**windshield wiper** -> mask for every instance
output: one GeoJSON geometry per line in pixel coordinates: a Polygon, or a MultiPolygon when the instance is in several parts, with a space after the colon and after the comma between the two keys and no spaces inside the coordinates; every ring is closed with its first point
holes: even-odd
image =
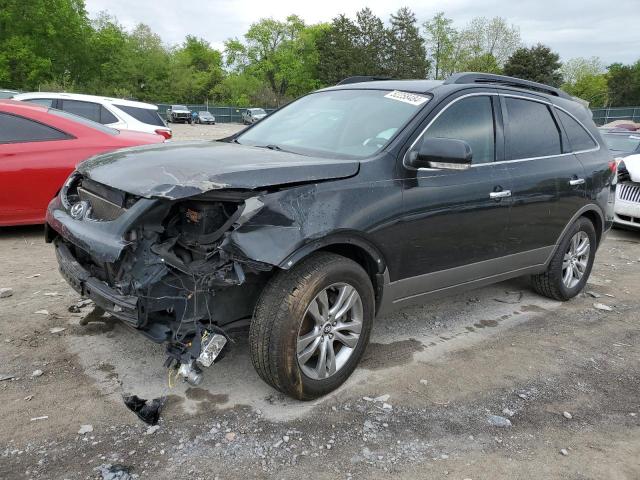
{"type": "Polygon", "coordinates": [[[273,144],[268,144],[270,145],[258,146],[258,148],[266,148],[271,150],[280,151],[284,151],[280,146],[273,144]]]}

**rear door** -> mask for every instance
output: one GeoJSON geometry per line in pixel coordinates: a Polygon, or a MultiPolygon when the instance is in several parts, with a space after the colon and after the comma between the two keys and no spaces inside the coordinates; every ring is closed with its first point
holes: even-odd
{"type": "Polygon", "coordinates": [[[512,179],[512,214],[508,233],[507,246],[510,254],[530,252],[535,263],[544,263],[571,217],[585,203],[585,173],[581,164],[573,153],[551,105],[545,99],[533,95],[527,96],[501,93],[501,102],[505,128],[505,165],[512,179]]]}
{"type": "Polygon", "coordinates": [[[425,130],[413,143],[407,154],[419,147],[422,141],[433,137],[462,139],[471,145],[473,159],[471,168],[459,171],[434,169],[413,170],[404,166],[403,194],[404,216],[397,228],[397,240],[402,252],[402,261],[395,273],[392,295],[398,300],[500,273],[501,268],[496,260],[505,255],[505,236],[509,220],[510,199],[506,193],[509,189],[509,177],[504,165],[495,161],[502,156],[502,136],[500,126],[498,97],[490,92],[468,93],[449,99],[427,118],[425,130]]]}
{"type": "Polygon", "coordinates": [[[67,149],[71,149],[75,138],[54,128],[21,116],[0,112],[0,225],[10,225],[36,223],[41,223],[44,218],[46,207],[72,169],[64,162],[59,161],[61,150],[69,151],[69,157],[74,154],[67,149]]]}

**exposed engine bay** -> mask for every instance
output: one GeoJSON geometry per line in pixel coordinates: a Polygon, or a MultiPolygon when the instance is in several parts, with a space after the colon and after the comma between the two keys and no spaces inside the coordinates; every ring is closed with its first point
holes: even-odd
{"type": "MultiPolygon", "coordinates": [[[[245,192],[220,192],[214,195],[174,202],[160,201],[153,204],[146,216],[125,234],[127,245],[116,261],[108,262],[59,237],[55,240],[61,266],[74,261],[93,279],[103,283],[98,289],[107,288],[125,304],[115,301],[101,304],[99,298],[94,300],[99,307],[141,331],[156,342],[167,342],[168,366],[175,368],[190,383],[197,384],[200,380],[199,366],[207,367],[222,357],[228,344],[228,332],[248,326],[257,299],[274,266],[248,259],[228,248],[222,248],[229,232],[250,217],[250,210],[259,208],[259,204],[245,192]]],[[[142,199],[81,177],[66,184],[63,194],[72,216],[82,216],[83,221],[96,223],[116,220],[142,199]]],[[[73,285],[82,294],[93,299],[89,281],[84,285],[73,285]]],[[[64,275],[72,284],[70,276],[64,275]]]]}

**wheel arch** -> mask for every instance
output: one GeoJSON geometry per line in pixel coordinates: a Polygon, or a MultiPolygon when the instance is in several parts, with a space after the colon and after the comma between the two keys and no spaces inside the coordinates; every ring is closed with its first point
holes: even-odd
{"type": "Polygon", "coordinates": [[[369,275],[374,290],[377,313],[381,305],[385,283],[389,283],[387,266],[383,255],[373,243],[357,234],[339,233],[306,244],[287,257],[278,267],[288,270],[305,258],[316,252],[322,251],[331,252],[348,258],[359,264],[369,275]]]}

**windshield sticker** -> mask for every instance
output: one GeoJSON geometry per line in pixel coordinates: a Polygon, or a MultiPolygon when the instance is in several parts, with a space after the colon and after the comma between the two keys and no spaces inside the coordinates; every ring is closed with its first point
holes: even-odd
{"type": "Polygon", "coordinates": [[[384,97],[387,98],[411,104],[411,105],[418,106],[423,104],[429,100],[429,97],[413,93],[406,92],[395,90],[385,95],[384,97]]]}

